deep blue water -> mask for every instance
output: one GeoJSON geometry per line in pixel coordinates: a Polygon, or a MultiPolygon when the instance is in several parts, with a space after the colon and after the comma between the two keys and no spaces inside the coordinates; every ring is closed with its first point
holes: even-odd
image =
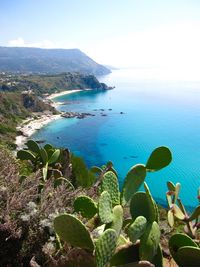
{"type": "Polygon", "coordinates": [[[69,95],[58,97],[54,100],[67,103],[59,107],[60,110],[67,111],[78,111],[91,112],[97,116],[81,119],[60,119],[49,124],[36,133],[33,137],[36,139],[44,139],[48,142],[60,147],[68,147],[75,153],[84,157],[89,166],[96,165],[101,165],[110,160],[113,162],[119,174],[120,181],[122,181],[130,167],[138,163],[145,163],[149,155],[154,148],[164,145],[169,147],[172,151],[173,155],[173,162],[166,168],[158,172],[148,174],[147,181],[153,195],[160,203],[165,204],[166,181],[180,182],[182,186],[181,191],[181,196],[184,203],[188,206],[193,206],[197,204],[197,190],[200,184],[200,82],[186,82],[143,79],[136,79],[133,74],[134,70],[130,71],[122,71],[118,70],[107,76],[101,77],[101,81],[111,85],[115,85],[116,89],[102,92],[90,91],[79,92],[69,95]],[[101,113],[108,115],[103,117],[101,113]],[[124,111],[124,115],[119,113],[124,111]],[[99,109],[105,109],[101,112],[99,109]]]}

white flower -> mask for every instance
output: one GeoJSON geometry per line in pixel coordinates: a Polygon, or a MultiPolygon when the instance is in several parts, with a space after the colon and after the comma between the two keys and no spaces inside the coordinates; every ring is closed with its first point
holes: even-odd
{"type": "Polygon", "coordinates": [[[27,205],[28,210],[30,211],[36,209],[37,206],[35,202],[30,201],[27,205]]]}
{"type": "Polygon", "coordinates": [[[23,214],[25,215],[21,215],[21,217],[20,217],[22,221],[25,221],[23,222],[28,221],[30,220],[30,215],[28,214],[23,214]]]}

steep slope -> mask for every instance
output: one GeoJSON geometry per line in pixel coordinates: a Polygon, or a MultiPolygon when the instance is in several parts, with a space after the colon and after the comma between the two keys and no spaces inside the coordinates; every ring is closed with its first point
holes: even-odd
{"type": "Polygon", "coordinates": [[[81,51],[77,49],[43,49],[37,48],[15,47],[0,47],[0,71],[5,72],[17,72],[40,73],[50,73],[73,72],[79,72],[87,74],[104,75],[110,73],[109,69],[97,63],[81,51]]]}

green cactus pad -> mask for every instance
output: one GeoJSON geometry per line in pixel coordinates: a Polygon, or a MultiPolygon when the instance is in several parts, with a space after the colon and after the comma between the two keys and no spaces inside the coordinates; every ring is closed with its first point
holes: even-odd
{"type": "Polygon", "coordinates": [[[129,243],[118,248],[115,254],[110,261],[110,265],[113,266],[125,266],[134,262],[138,262],[139,260],[139,243],[137,244],[133,244],[129,242],[129,243]]]}
{"type": "Polygon", "coordinates": [[[144,186],[146,193],[148,201],[148,205],[151,216],[150,218],[149,218],[151,222],[155,221],[158,222],[159,220],[159,215],[158,208],[150,192],[149,188],[145,182],[144,181],[144,186]]]}
{"type": "Polygon", "coordinates": [[[182,247],[187,246],[198,247],[196,243],[188,236],[184,234],[176,233],[178,234],[174,234],[169,240],[169,249],[172,256],[175,261],[179,264],[179,258],[177,254],[177,251],[182,247]]]}
{"type": "Polygon", "coordinates": [[[183,246],[185,247],[181,247],[178,251],[177,254],[179,265],[181,267],[196,267],[200,266],[200,248],[195,247],[191,246],[183,246]]]}
{"type": "Polygon", "coordinates": [[[170,150],[169,149],[169,148],[163,146],[155,149],[151,154],[147,162],[146,167],[147,171],[152,172],[157,171],[169,165],[172,160],[172,155],[170,150]]]}
{"type": "Polygon", "coordinates": [[[29,150],[37,154],[40,154],[40,148],[37,142],[36,142],[32,140],[28,140],[26,143],[27,146],[29,150]]]}
{"type": "Polygon", "coordinates": [[[80,212],[83,217],[91,219],[97,212],[97,206],[96,204],[90,197],[86,196],[80,196],[76,198],[74,202],[74,209],[76,212],[80,212]]]}
{"type": "Polygon", "coordinates": [[[27,150],[19,150],[17,153],[17,158],[21,160],[28,160],[35,161],[36,158],[34,154],[31,152],[27,150]]]}
{"type": "Polygon", "coordinates": [[[147,226],[147,222],[146,218],[142,216],[138,216],[130,226],[129,225],[128,231],[128,235],[130,239],[131,242],[134,243],[143,235],[145,231],[147,226]]]}
{"type": "Polygon", "coordinates": [[[99,216],[101,220],[101,222],[107,224],[107,223],[111,223],[113,219],[112,206],[112,201],[110,195],[107,191],[103,191],[101,195],[100,194],[99,203],[99,216]]]}
{"type": "Polygon", "coordinates": [[[119,185],[117,177],[112,171],[107,171],[103,176],[102,184],[101,185],[101,189],[102,191],[106,191],[110,194],[113,205],[117,205],[120,204],[120,196],[119,185]]]}
{"type": "Polygon", "coordinates": [[[60,150],[58,149],[56,149],[49,159],[48,162],[50,164],[51,164],[55,163],[58,159],[60,155],[60,150]]]}
{"type": "Polygon", "coordinates": [[[153,266],[159,267],[163,267],[163,256],[161,247],[159,244],[157,251],[157,252],[152,261],[152,263],[155,265],[153,266]]]}
{"type": "Polygon", "coordinates": [[[113,218],[112,222],[106,225],[106,229],[110,228],[115,230],[117,235],[118,236],[119,236],[123,225],[123,209],[121,205],[116,205],[113,209],[113,218]]]}
{"type": "Polygon", "coordinates": [[[144,165],[140,164],[133,166],[129,172],[128,173],[125,179],[122,190],[122,197],[121,199],[122,205],[125,205],[131,198],[133,194],[137,192],[140,187],[143,183],[145,179],[146,175],[146,169],[144,165]]]}
{"type": "Polygon", "coordinates": [[[43,148],[41,148],[40,151],[40,155],[43,163],[46,164],[48,161],[48,156],[46,150],[43,148]]]}
{"type": "Polygon", "coordinates": [[[140,247],[139,252],[141,261],[142,260],[146,260],[151,262],[155,255],[156,255],[159,244],[160,238],[160,231],[159,226],[156,221],[152,223],[147,225],[146,231],[145,232],[141,238],[140,241],[140,247]]]}
{"type": "Polygon", "coordinates": [[[57,216],[54,220],[54,228],[56,233],[57,233],[61,240],[65,241],[71,245],[77,247],[88,249],[88,250],[93,251],[94,247],[93,241],[92,240],[88,231],[82,222],[78,219],[72,215],[68,214],[64,214],[57,216]]]}
{"type": "Polygon", "coordinates": [[[154,204],[152,205],[151,201],[150,203],[150,199],[145,192],[138,192],[134,194],[131,200],[130,207],[130,212],[133,219],[134,220],[139,216],[144,216],[147,220],[149,222],[153,222],[155,219],[156,221],[157,214],[154,204]]]}
{"type": "Polygon", "coordinates": [[[104,267],[109,261],[113,255],[116,248],[117,239],[117,235],[114,229],[107,229],[98,239],[95,243],[95,251],[97,267],[104,267]]]}

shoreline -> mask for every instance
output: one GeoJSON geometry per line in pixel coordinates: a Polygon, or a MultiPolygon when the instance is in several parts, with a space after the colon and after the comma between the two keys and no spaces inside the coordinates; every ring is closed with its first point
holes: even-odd
{"type": "MultiPolygon", "coordinates": [[[[51,100],[52,100],[57,97],[73,93],[83,91],[82,89],[75,89],[71,90],[66,90],[58,93],[54,93],[46,97],[46,99],[51,100]]],[[[85,89],[83,90],[87,90],[89,89],[85,89]]]]}
{"type": "MultiPolygon", "coordinates": [[[[38,130],[52,121],[59,119],[62,119],[61,114],[54,115],[50,112],[45,112],[40,114],[34,113],[36,114],[33,113],[32,117],[30,117],[25,120],[19,125],[15,128],[22,134],[16,136],[15,141],[16,146],[16,150],[22,149],[28,138],[32,135],[38,130]],[[36,119],[34,115],[38,117],[36,119]]],[[[59,96],[61,96],[77,92],[84,91],[80,89],[76,89],[78,90],[68,90],[58,93],[54,93],[44,98],[44,102],[45,100],[49,100],[52,102],[48,103],[55,108],[60,105],[59,101],[58,103],[53,101],[53,99],[59,96]]]]}

